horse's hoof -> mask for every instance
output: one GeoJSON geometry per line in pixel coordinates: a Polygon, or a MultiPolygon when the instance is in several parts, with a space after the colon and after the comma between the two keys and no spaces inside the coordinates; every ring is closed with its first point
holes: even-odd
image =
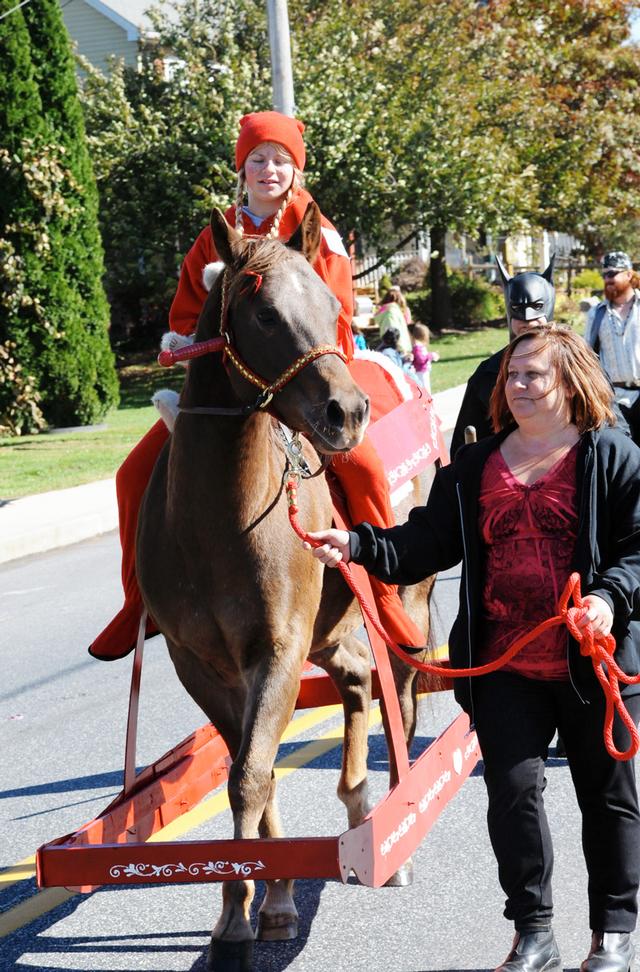
{"type": "Polygon", "coordinates": [[[253,972],[254,940],[248,940],[236,942],[212,938],[209,949],[207,966],[208,972],[253,972]]]}
{"type": "Polygon", "coordinates": [[[298,935],[298,920],[297,916],[288,914],[276,915],[269,915],[259,912],[256,938],[265,941],[282,941],[295,939],[298,935]]]}
{"type": "Polygon", "coordinates": [[[410,886],[413,882],[413,864],[412,860],[407,860],[385,883],[384,887],[405,887],[410,886]]]}

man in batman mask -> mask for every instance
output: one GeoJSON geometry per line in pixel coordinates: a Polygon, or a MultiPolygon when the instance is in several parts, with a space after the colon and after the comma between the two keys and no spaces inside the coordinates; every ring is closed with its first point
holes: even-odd
{"type": "MultiPolygon", "coordinates": [[[[510,339],[539,324],[552,320],[555,302],[555,291],[552,278],[555,253],[543,273],[523,272],[510,277],[499,256],[496,260],[503,283],[507,318],[510,339]]],[[[505,347],[481,363],[469,379],[452,437],[450,453],[453,457],[464,442],[464,429],[470,425],[475,427],[478,440],[494,433],[488,415],[490,397],[497,380],[505,347]]]]}

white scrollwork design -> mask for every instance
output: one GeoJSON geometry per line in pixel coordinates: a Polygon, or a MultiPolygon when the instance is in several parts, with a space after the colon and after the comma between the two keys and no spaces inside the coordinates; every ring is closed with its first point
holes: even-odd
{"type": "Polygon", "coordinates": [[[263,861],[248,861],[244,862],[228,861],[209,861],[200,863],[193,863],[188,866],[181,862],[167,862],[162,864],[140,863],[130,863],[126,865],[115,865],[110,868],[109,873],[112,878],[164,878],[169,879],[182,874],[188,874],[195,877],[201,874],[219,875],[220,876],[235,875],[238,879],[250,877],[257,872],[265,869],[263,861]]]}

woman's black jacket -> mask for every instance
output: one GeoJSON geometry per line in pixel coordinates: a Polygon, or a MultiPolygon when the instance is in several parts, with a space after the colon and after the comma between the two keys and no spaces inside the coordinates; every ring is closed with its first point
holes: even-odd
{"type": "MultiPolygon", "coordinates": [[[[402,585],[415,583],[434,573],[462,563],[458,613],[449,637],[449,654],[452,667],[470,667],[478,663],[477,650],[483,581],[484,559],[478,524],[478,501],[482,471],[488,457],[511,430],[461,448],[451,465],[438,470],[426,506],[413,508],[406,523],[386,530],[363,522],[350,533],[351,558],[381,580],[402,585]]],[[[572,566],[580,575],[583,594],[594,593],[608,601],[614,614],[613,634],[616,640],[615,660],[628,675],[640,672],[640,449],[625,435],[611,428],[582,434],[577,461],[578,531],[572,566]]],[[[580,655],[577,643],[568,635],[568,659],[571,682],[585,703],[600,691],[590,660],[580,655]]],[[[472,678],[455,679],[455,697],[473,719],[472,678]]],[[[623,689],[624,696],[639,693],[640,685],[623,689]]]]}
{"type": "Polygon", "coordinates": [[[489,414],[490,398],[498,379],[503,356],[507,347],[501,349],[485,360],[480,363],[468,380],[452,435],[450,450],[450,456],[455,457],[459,449],[465,442],[464,431],[467,426],[473,426],[476,431],[476,440],[479,441],[493,434],[493,429],[489,414]]]}

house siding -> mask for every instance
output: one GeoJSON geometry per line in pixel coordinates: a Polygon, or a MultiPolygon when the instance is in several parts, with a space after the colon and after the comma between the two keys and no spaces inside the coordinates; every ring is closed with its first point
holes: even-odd
{"type": "Polygon", "coordinates": [[[72,0],[72,2],[62,6],[62,14],[67,30],[79,53],[88,59],[96,68],[105,73],[109,70],[109,58],[113,56],[124,61],[125,65],[133,68],[137,67],[138,57],[138,42],[127,40],[127,35],[125,30],[91,7],[82,0],[72,0]]]}

